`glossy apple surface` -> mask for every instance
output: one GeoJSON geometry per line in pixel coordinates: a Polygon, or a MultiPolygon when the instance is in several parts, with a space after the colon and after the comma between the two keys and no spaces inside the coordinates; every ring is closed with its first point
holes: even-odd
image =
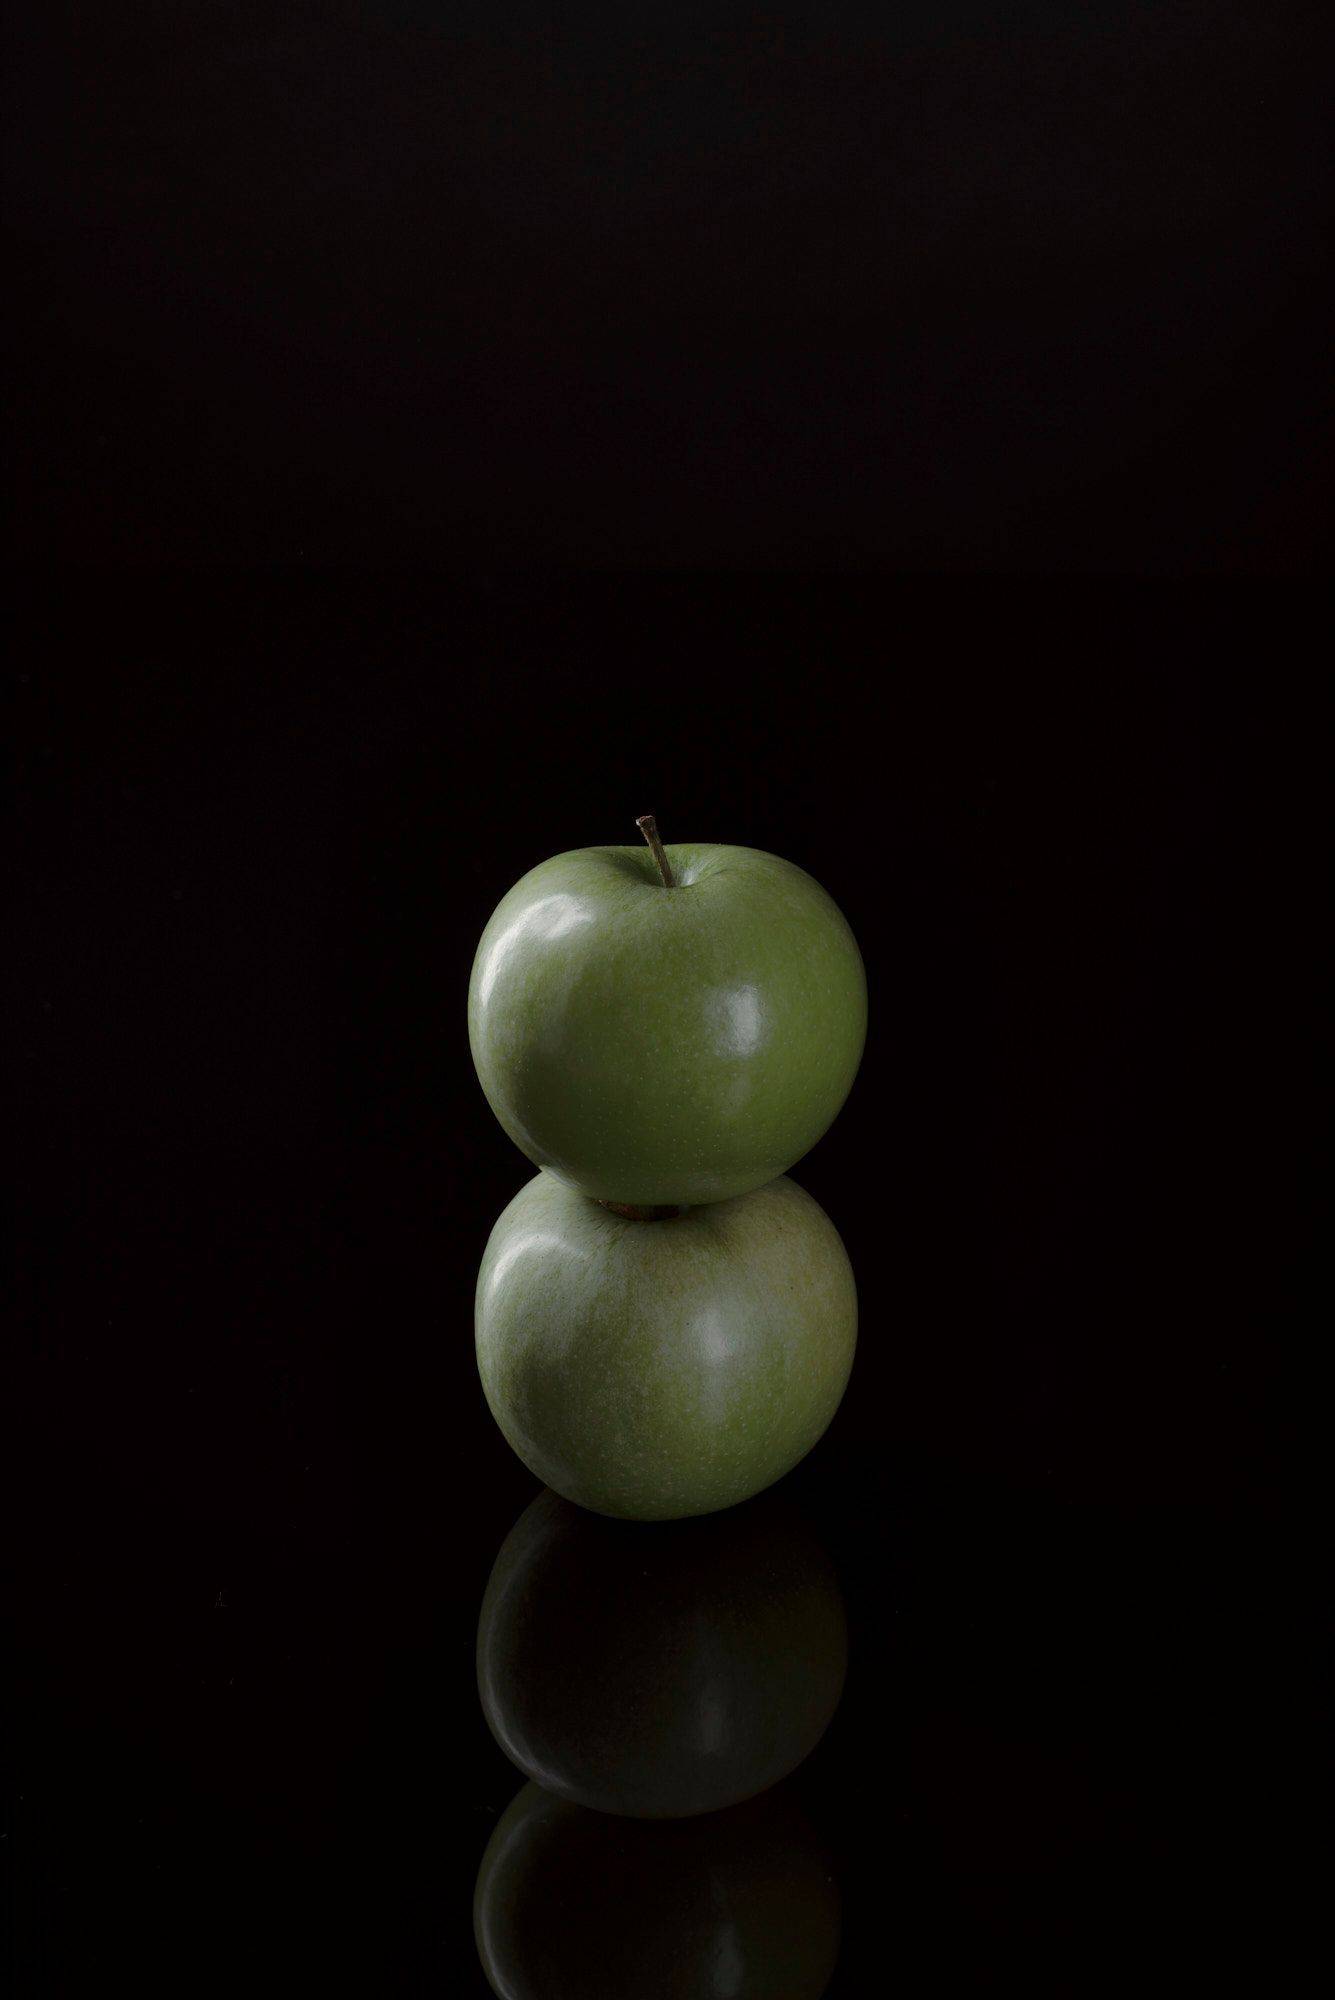
{"type": "Polygon", "coordinates": [[[640,1206],[713,1202],[749,1191],[787,1171],[823,1135],[843,1104],[860,1062],[866,1027],[866,982],[856,941],[834,902],[806,872],[774,855],[737,846],[668,846],[675,886],[665,889],[648,847],[591,848],[558,855],[530,871],[504,898],[487,925],[475,958],[469,992],[469,1038],[482,1087],[502,1127],[531,1160],[590,1196],[640,1206]]]}
{"type": "Polygon", "coordinates": [[[521,1189],[492,1230],[479,1274],[475,1316],[477,1360],[487,1401],[508,1442],[543,1483],[583,1507],[621,1518],[664,1520],[711,1512],[752,1497],[796,1464],[825,1432],[847,1384],[856,1338],[856,1288],[840,1237],[819,1205],[787,1177],[746,1195],[659,1221],[626,1220],[542,1172],[521,1189]]]}
{"type": "Polygon", "coordinates": [[[489,1727],[512,1762],[546,1789],[602,1812],[655,1819],[709,1813],[760,1794],[793,1771],[815,1747],[839,1703],[847,1664],[847,1631],[842,1595],[830,1561],[802,1514],[780,1495],[763,1497],[714,1519],[652,1525],[609,1520],[571,1505],[548,1490],[523,1513],[500,1550],[481,1605],[477,1644],[478,1689],[489,1727]]]}
{"type": "Polygon", "coordinates": [[[484,1853],[473,1898],[477,1950],[490,1985],[503,2000],[764,2000],[819,2000],[833,1976],[840,1940],[840,1900],[828,1852],[782,1789],[743,1806],[688,1822],[625,1821],[570,1804],[529,1783],[501,1816],[484,1853]]]}

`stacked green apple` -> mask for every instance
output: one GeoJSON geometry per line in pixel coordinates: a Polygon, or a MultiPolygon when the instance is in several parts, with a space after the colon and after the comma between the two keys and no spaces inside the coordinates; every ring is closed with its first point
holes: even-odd
{"type": "Polygon", "coordinates": [[[539,1170],[502,1213],[487,1244],[476,1291],[476,1353],[487,1402],[509,1443],[545,1486],[606,1516],[657,1521],[707,1513],[741,1502],[776,1481],[809,1451],[830,1423],[848,1381],[856,1335],[856,1288],[837,1230],[787,1172],[825,1132],[848,1095],[865,1043],[866,985],[856,941],[834,902],[805,871],[764,851],[728,846],[661,845],[652,816],[644,817],[645,846],[585,848],[551,858],[525,875],[494,911],[478,948],[469,989],[469,1035],[479,1079],[500,1124],[539,1170]]]}

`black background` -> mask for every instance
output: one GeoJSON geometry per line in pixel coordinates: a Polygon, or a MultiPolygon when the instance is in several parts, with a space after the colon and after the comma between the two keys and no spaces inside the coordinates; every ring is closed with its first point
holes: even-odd
{"type": "Polygon", "coordinates": [[[831,1434],[786,1484],[827,1541],[850,1604],[853,1668],[839,1717],[794,1784],[839,1857],[847,1926],[834,2000],[878,1986],[1068,1993],[1255,1960],[1271,1984],[1307,1892],[1299,1854],[1278,1905],[1262,1891],[1311,1752],[1300,1507],[1311,1483],[1285,1364],[1308,1212],[1301,1171],[1320,822],[1303,677],[1329,521],[1329,409],[1319,297],[1330,190],[1314,6],[1046,4],[807,8],[454,6],[7,8],[9,648],[16,663],[17,1414],[12,1509],[18,1770],[5,1827],[20,1989],[80,1993],[102,1983],[480,1992],[468,1911],[480,1851],[519,1779],[486,1734],[472,1679],[476,1610],[496,1549],[535,1489],[483,1407],[471,1350],[472,1283],[489,1227],[528,1170],[490,1118],[468,1062],[463,999],[476,937],[503,890],[547,853],[622,838],[653,808],[668,838],[737,840],[790,855],[831,889],[864,946],[873,1005],[864,1071],[839,1122],[797,1172],[844,1233],[863,1299],[858,1370],[831,1434]]]}
{"type": "Polygon", "coordinates": [[[854,1383],[830,1434],[788,1483],[828,1544],[849,1601],[854,1653],[845,1705],[797,1784],[839,1853],[848,1918],[838,1995],[884,1976],[980,1991],[1019,1976],[1041,1991],[1085,1992],[1156,1953],[1196,1966],[1284,1948],[1258,1872],[1292,1825],[1275,1803],[1306,1764],[1313,1691],[1295,1644],[1310,1606],[1292,1525],[1305,1485],[1285,1372],[1305,1218],[1288,1115],[1301,1096],[1310,1004],[1301,969],[1318,829],[1298,684],[1222,673],[1226,650],[1297,641],[1271,603],[1188,604],[1170,590],[1113,597],[1091,615],[1008,589],[960,602],[832,585],[507,584],[489,592],[287,581],[100,590],[97,674],[67,665],[87,611],[42,594],[19,619],[19,1276],[25,1351],[15,1537],[22,1632],[14,1849],[21,1967],[37,1990],[77,1991],[129,1961],[142,1981],[335,1980],[391,1991],[481,1990],[468,1928],[472,1879],[491,1824],[518,1784],[477,1709],[471,1651],[479,1597],[503,1535],[536,1489],[487,1416],[471,1350],[472,1285],[489,1226],[528,1170],[487,1112],[468,1058],[463,1002],[474,943],[496,899],[536,857],[625,834],[646,807],[674,834],[768,845],[807,866],[836,894],[863,944],[873,1004],[866,1061],[847,1108],[797,1174],[836,1219],[858,1275],[863,1317],[854,1383]],[[955,667],[984,631],[1020,631],[1046,671],[955,667]]]}
{"type": "Polygon", "coordinates": [[[10,3],[7,15],[8,410],[14,550],[25,565],[429,564],[472,573],[525,563],[620,567],[1294,574],[1325,563],[1330,530],[1329,249],[1331,178],[1322,0],[900,0],[900,4],[609,0],[560,9],[543,0],[135,0],[112,9],[10,3]]]}

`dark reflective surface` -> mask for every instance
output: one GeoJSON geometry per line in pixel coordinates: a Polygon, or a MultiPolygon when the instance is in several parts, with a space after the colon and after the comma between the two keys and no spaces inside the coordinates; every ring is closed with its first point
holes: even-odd
{"type": "Polygon", "coordinates": [[[827,1991],[839,1948],[840,1902],[830,1855],[805,1817],[782,1791],[687,1825],[623,1820],[585,1810],[528,1784],[500,1820],[483,1857],[475,1891],[474,1920],[479,1956],[493,1990],[505,2000],[772,2000],[816,2000],[827,1991]]]}
{"type": "Polygon", "coordinates": [[[497,1557],[478,1620],[478,1678],[483,1710],[499,1744],[517,1765],[551,1791],[604,1812],[652,1818],[708,1813],[755,1795],[790,1773],[815,1746],[839,1704],[847,1663],[847,1619],[833,1566],[807,1520],[791,1500],[768,1496],[705,1521],[655,1525],[612,1522],[587,1513],[546,1491],[521,1516],[497,1557]]]}

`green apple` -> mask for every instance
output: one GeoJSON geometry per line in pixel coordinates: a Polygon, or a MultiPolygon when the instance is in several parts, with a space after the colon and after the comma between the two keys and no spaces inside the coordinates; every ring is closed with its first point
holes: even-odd
{"type": "Polygon", "coordinates": [[[634,1220],[590,1200],[544,1172],[519,1191],[492,1230],[478,1278],[475,1319],[477,1361],[490,1409],[514,1450],[544,1484],[580,1505],[610,1516],[662,1520],[711,1512],[747,1499],[781,1477],[811,1449],[834,1415],[850,1373],[856,1337],[856,1288],[842,1240],[819,1205],[786,1176],[740,1197],[658,1220],[634,1220]]]}
{"type": "Polygon", "coordinates": [[[484,1714],[499,1745],[519,1768],[555,1793],[600,1811],[635,1817],[679,1817],[711,1812],[759,1794],[792,1772],[816,1746],[839,1702],[847,1667],[847,1631],[842,1596],[830,1561],[798,1509],[770,1494],[715,1519],[650,1525],[609,1520],[573,1506],[548,1490],[531,1503],[501,1547],[484,1596],[477,1638],[478,1685],[484,1714]]]}
{"type": "Polygon", "coordinates": [[[596,1199],[638,1206],[706,1203],[745,1193],[783,1174],[815,1144],[839,1112],[857,1071],[866,1034],[866,985],[860,953],[848,925],[827,893],[799,867],[762,851],[723,845],[660,845],[653,832],[654,849],[612,846],[563,853],[533,869],[504,897],[485,929],[473,966],[469,995],[469,1038],[482,1087],[504,1130],[533,1162],[596,1199]]]}
{"type": "Polygon", "coordinates": [[[531,1782],[519,1793],[496,1825],[482,1858],[474,1896],[474,1932],[479,1956],[491,1988],[503,2000],[695,2000],[727,1995],[729,2000],[819,2000],[833,1976],[840,1942],[840,1900],[828,1850],[783,1789],[743,1805],[687,1823],[621,1820],[556,1798],[531,1782]]]}

